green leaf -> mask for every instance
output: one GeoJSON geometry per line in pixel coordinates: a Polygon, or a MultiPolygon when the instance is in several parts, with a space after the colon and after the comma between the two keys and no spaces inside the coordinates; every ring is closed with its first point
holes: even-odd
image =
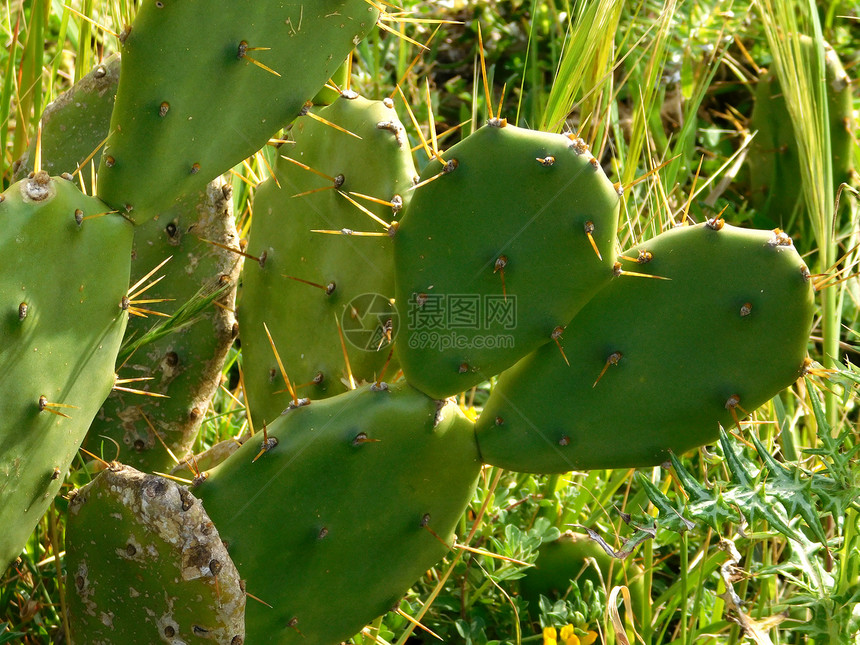
{"type": "Polygon", "coordinates": [[[10,623],[6,622],[0,624],[0,644],[5,643],[11,643],[22,637],[27,635],[25,633],[17,632],[6,632],[5,630],[10,629],[10,623]]]}
{"type": "Polygon", "coordinates": [[[806,522],[815,535],[819,542],[826,545],[827,539],[819,518],[817,509],[812,496],[812,478],[805,478],[798,468],[789,469],[777,462],[753,432],[751,436],[757,452],[762,460],[765,468],[769,474],[766,484],[766,492],[780,501],[790,518],[800,515],[806,522]]]}
{"type": "Polygon", "coordinates": [[[688,48],[686,48],[683,55],[681,71],[681,90],[684,98],[688,100],[692,97],[695,86],[695,80],[693,70],[691,53],[688,48]]]}
{"type": "Polygon", "coordinates": [[[733,477],[732,485],[724,492],[723,497],[728,503],[735,504],[751,525],[757,520],[766,520],[771,527],[790,539],[803,544],[808,542],[803,535],[789,526],[787,514],[781,503],[774,498],[768,497],[765,493],[763,484],[757,482],[743,464],[740,455],[735,452],[725,432],[721,429],[720,442],[723,448],[726,463],[733,477]]]}
{"type": "Polygon", "coordinates": [[[677,478],[690,499],[685,510],[693,519],[703,522],[712,528],[719,534],[722,530],[722,525],[726,522],[740,522],[740,515],[723,501],[721,496],[710,491],[701,486],[697,480],[684,468],[681,462],[675,455],[670,455],[677,478]]]}
{"type": "Polygon", "coordinates": [[[695,523],[682,516],[680,511],[673,506],[668,498],[652,483],[648,477],[644,476],[641,472],[636,472],[637,479],[642,486],[654,506],[658,509],[660,514],[659,523],[661,527],[679,533],[683,533],[696,527],[695,523]]]}

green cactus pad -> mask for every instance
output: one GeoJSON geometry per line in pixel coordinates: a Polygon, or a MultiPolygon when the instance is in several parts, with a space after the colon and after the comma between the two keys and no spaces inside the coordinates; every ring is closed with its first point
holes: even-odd
{"type": "MultiPolygon", "coordinates": [[[[92,157],[109,132],[109,126],[120,73],[120,56],[114,55],[105,60],[45,108],[41,118],[41,169],[52,175],[75,172],[80,164],[92,157]]],[[[16,177],[20,179],[34,170],[37,137],[33,136],[27,155],[16,170],[16,177]]],[[[99,158],[97,154],[80,172],[88,184],[99,158]]]]}
{"type": "Polygon", "coordinates": [[[278,130],[297,117],[302,108],[336,71],[349,52],[373,28],[379,12],[364,0],[319,0],[315,2],[242,0],[215,3],[198,0],[144,0],[133,24],[123,37],[122,72],[110,129],[112,134],[102,156],[98,180],[98,195],[140,223],[168,207],[177,197],[203,189],[206,183],[260,149],[278,130]]]}
{"type": "Polygon", "coordinates": [[[645,600],[642,568],[631,561],[613,558],[595,541],[585,534],[580,534],[567,530],[556,540],[542,544],[533,568],[528,569],[519,584],[522,598],[529,602],[529,611],[536,619],[539,609],[539,600],[542,595],[553,601],[566,596],[569,586],[577,584],[581,586],[585,580],[590,580],[596,589],[606,586],[607,592],[616,585],[626,585],[630,591],[633,610],[638,616],[645,600]]]}
{"type": "MultiPolygon", "coordinates": [[[[802,160],[793,125],[779,81],[768,72],[756,85],[756,99],[750,122],[750,130],[756,132],[747,158],[750,184],[750,201],[770,225],[786,227],[795,209],[802,207],[802,160]]],[[[834,186],[848,181],[853,167],[854,128],[852,88],[851,82],[835,52],[829,44],[825,44],[826,95],[827,99],[834,186]]],[[[812,51],[813,41],[807,37],[801,41],[808,52],[812,51]]]]}
{"type": "MultiPolygon", "coordinates": [[[[583,141],[562,135],[537,132],[506,125],[497,120],[475,132],[444,154],[449,172],[416,189],[395,239],[396,299],[401,321],[396,352],[408,380],[428,395],[439,398],[461,392],[495,375],[558,334],[585,302],[611,278],[619,203],[618,194],[583,141]],[[593,249],[587,230],[599,251],[593,249]]],[[[442,172],[442,164],[433,160],[421,175],[422,182],[442,172]]]]}
{"type": "MultiPolygon", "coordinates": [[[[170,398],[150,398],[118,390],[113,391],[92,424],[84,447],[95,453],[115,455],[113,440],[123,448],[116,459],[144,471],[166,470],[174,464],[149,424],[156,428],[162,441],[181,459],[190,449],[219,381],[223,361],[237,331],[232,310],[242,261],[239,255],[201,240],[208,240],[232,247],[238,246],[229,187],[219,178],[202,189],[182,197],[172,208],[135,228],[131,280],[133,284],[171,255],[172,259],[158,272],[164,279],[145,293],[148,300],[170,299],[142,307],[170,315],[197,295],[226,287],[213,305],[188,326],[162,340],[147,345],[122,364],[121,378],[149,378],[153,381],[130,384],[134,388],[161,394],[170,398]],[[107,440],[110,449],[100,449],[107,440]]],[[[120,71],[120,58],[113,55],[45,109],[42,121],[42,167],[57,172],[72,172],[107,137],[120,71]]],[[[132,316],[126,331],[126,340],[142,336],[159,318],[152,315],[145,317],[132,316]]],[[[35,140],[29,155],[33,159],[35,140]]],[[[84,179],[92,175],[84,169],[84,179]]]]}
{"type": "Polygon", "coordinates": [[[121,306],[127,291],[133,228],[123,217],[107,213],[108,207],[95,198],[85,196],[69,181],[41,172],[10,187],[0,198],[0,255],[4,264],[0,277],[0,487],[0,570],[15,558],[38,521],[53,500],[97,410],[114,385],[114,364],[127,318],[121,306]]]}
{"type": "MultiPolygon", "coordinates": [[[[151,279],[164,278],[141,296],[149,300],[170,299],[142,307],[173,315],[192,298],[222,290],[214,302],[197,315],[191,324],[154,342],[144,345],[123,363],[118,373],[121,378],[149,378],[153,380],[129,383],[129,387],[162,395],[169,398],[150,397],[118,390],[111,393],[93,423],[85,445],[92,452],[101,454],[100,445],[108,440],[106,454],[114,455],[112,438],[122,447],[116,459],[146,472],[166,471],[175,464],[162,441],[178,459],[184,457],[194,442],[220,381],[224,360],[239,330],[233,312],[236,288],[242,263],[242,257],[222,247],[238,247],[229,185],[220,179],[210,183],[205,190],[184,197],[176,206],[135,228],[131,283],[135,283],[167,258],[171,258],[151,279]],[[206,242],[217,242],[221,247],[206,242]]],[[[136,338],[146,333],[160,318],[150,315],[146,317],[132,316],[126,331],[126,338],[136,338]]]]}
{"type": "Polygon", "coordinates": [[[115,462],[88,485],[78,490],[70,503],[66,536],[66,584],[72,639],[78,645],[120,643],[126,645],[166,643],[241,645],[244,641],[244,614],[246,598],[238,574],[215,527],[200,504],[188,490],[167,479],[139,472],[115,462]]]}
{"type": "Polygon", "coordinates": [[[442,405],[402,382],[385,389],[369,386],[291,410],[268,427],[268,450],[263,451],[263,438],[259,431],[195,489],[226,543],[249,592],[272,606],[249,601],[246,616],[248,642],[336,644],[350,637],[375,617],[388,611],[417,579],[448,552],[446,545],[474,490],[480,467],[471,424],[454,404],[442,405]]]}
{"type": "Polygon", "coordinates": [[[551,473],[582,469],[652,466],[666,460],[670,451],[677,453],[717,440],[720,425],[727,427],[757,408],[801,375],[813,313],[813,289],[805,266],[785,233],[737,229],[717,222],[673,229],[624,253],[623,271],[654,274],[670,281],[619,274],[570,322],[562,345],[571,365],[567,365],[555,345],[545,346],[501,375],[476,425],[479,446],[484,462],[518,471],[551,473]],[[638,265],[634,259],[648,251],[652,261],[638,265]]]}
{"type": "MultiPolygon", "coordinates": [[[[316,399],[344,392],[348,386],[348,373],[337,326],[342,327],[351,372],[356,382],[375,382],[392,350],[383,328],[392,319],[392,334],[396,334],[396,312],[390,302],[394,295],[392,240],[388,236],[376,237],[316,233],[312,230],[382,232],[386,229],[360,209],[356,203],[387,223],[396,215],[392,207],[375,203],[354,193],[393,203],[408,200],[415,171],[405,131],[390,103],[349,95],[318,111],[319,116],[362,138],[358,139],[306,116],[296,121],[292,130],[296,145],[282,147],[280,153],[338,181],[336,190],[332,181],[280,157],[275,169],[275,176],[258,187],[247,251],[264,262],[246,264],[237,316],[241,327],[245,387],[255,425],[274,420],[291,401],[265,329],[269,330],[290,381],[303,386],[298,395],[316,399]]],[[[389,364],[387,374],[395,374],[397,366],[389,364]]]]}

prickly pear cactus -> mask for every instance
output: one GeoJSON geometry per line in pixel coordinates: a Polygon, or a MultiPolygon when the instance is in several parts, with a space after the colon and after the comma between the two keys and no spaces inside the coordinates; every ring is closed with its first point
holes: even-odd
{"type": "MultiPolygon", "coordinates": [[[[256,426],[275,419],[291,401],[265,328],[270,333],[289,378],[299,389],[299,395],[316,399],[346,391],[349,384],[344,347],[355,382],[375,381],[391,353],[390,340],[397,332],[397,313],[390,301],[394,295],[392,239],[384,232],[410,194],[415,171],[405,131],[389,101],[372,101],[349,94],[318,111],[318,116],[353,134],[347,134],[306,115],[293,124],[294,146],[283,146],[280,153],[303,164],[313,172],[280,157],[274,175],[257,190],[247,251],[261,262],[246,264],[238,312],[241,330],[246,393],[256,426]],[[319,233],[313,230],[376,232],[376,236],[319,233]],[[341,345],[338,327],[342,330],[344,341],[341,345]],[[395,205],[373,202],[368,197],[395,205]]],[[[387,374],[395,374],[396,366],[389,365],[387,374]]]]}
{"type": "MultiPolygon", "coordinates": [[[[89,158],[94,157],[80,171],[88,186],[98,163],[98,154],[93,155],[107,136],[120,72],[120,58],[116,54],[106,59],[45,108],[41,120],[41,169],[52,175],[75,172],[80,164],[89,158]]],[[[33,136],[27,155],[16,170],[16,177],[22,178],[34,170],[37,137],[33,136]]]]}
{"type": "MultiPolygon", "coordinates": [[[[153,278],[164,277],[141,297],[151,300],[170,299],[142,307],[172,315],[194,297],[222,290],[215,301],[194,318],[194,323],[144,346],[124,361],[118,373],[123,378],[147,378],[152,380],[129,383],[129,387],[167,397],[151,397],[119,390],[112,392],[95,419],[89,431],[86,446],[92,453],[114,455],[112,442],[103,452],[101,444],[113,438],[121,447],[117,460],[144,471],[165,471],[175,464],[165,445],[180,460],[190,450],[204,419],[205,413],[219,385],[224,361],[238,331],[233,309],[242,257],[222,247],[235,247],[239,244],[233,216],[231,189],[221,178],[199,192],[183,198],[178,205],[135,228],[131,283],[135,283],[166,259],[171,258],[153,278]]],[[[132,316],[126,331],[126,338],[143,336],[159,317],[132,316]]]]}
{"type": "Polygon", "coordinates": [[[533,617],[538,618],[540,595],[544,596],[553,602],[568,595],[570,585],[578,585],[581,589],[587,579],[596,588],[606,587],[607,591],[617,585],[626,585],[630,592],[634,612],[639,614],[645,600],[642,568],[632,562],[613,558],[596,542],[587,535],[567,530],[556,540],[542,544],[533,568],[528,569],[519,582],[522,598],[529,603],[529,611],[533,617]]]}
{"type": "Polygon", "coordinates": [[[198,500],[183,487],[168,479],[144,474],[116,462],[77,492],[70,502],[66,535],[66,584],[72,639],[78,645],[171,643],[241,645],[244,641],[245,594],[239,576],[216,529],[198,500]]]}
{"type": "Polygon", "coordinates": [[[0,196],[0,257],[4,258],[0,279],[0,413],[0,532],[0,569],[16,557],[37,522],[53,500],[94,415],[114,384],[114,363],[126,323],[123,301],[127,291],[133,226],[121,216],[107,213],[108,207],[96,199],[82,194],[71,181],[41,172],[12,186],[0,196]]]}
{"type": "Polygon", "coordinates": [[[677,453],[717,440],[720,425],[730,427],[801,376],[813,314],[813,291],[808,270],[785,233],[738,229],[718,221],[673,229],[624,253],[617,276],[570,322],[563,345],[570,365],[566,364],[555,346],[545,346],[501,375],[476,425],[479,445],[484,462],[518,471],[550,473],[582,469],[653,466],[666,460],[670,451],[677,453]],[[625,271],[662,276],[665,280],[625,275],[625,271]]]}
{"type": "Polygon", "coordinates": [[[179,196],[201,190],[206,183],[260,149],[277,131],[298,116],[301,109],[330,78],[353,47],[372,29],[379,11],[363,0],[318,0],[314,2],[275,0],[233,0],[226,2],[144,0],[133,24],[123,35],[121,78],[111,125],[111,136],[102,156],[98,179],[98,195],[140,223],[168,207],[179,196]]]}
{"type": "Polygon", "coordinates": [[[558,339],[575,313],[611,277],[620,196],[582,140],[560,135],[525,130],[496,119],[444,153],[445,165],[433,160],[421,175],[422,182],[437,178],[417,188],[395,238],[396,300],[402,322],[396,352],[407,378],[416,387],[437,399],[460,392],[492,377],[544,343],[558,339]]]}
{"type": "Polygon", "coordinates": [[[194,490],[225,541],[249,592],[269,605],[249,601],[246,614],[247,642],[334,644],[350,637],[376,616],[388,611],[423,573],[445,555],[452,533],[472,494],[480,467],[472,425],[455,405],[434,401],[402,382],[387,388],[369,386],[293,409],[248,441],[194,490]]]}
{"type": "MultiPolygon", "coordinates": [[[[756,85],[756,98],[749,129],[757,134],[751,143],[748,158],[751,202],[770,225],[786,226],[796,208],[802,207],[802,188],[801,159],[793,124],[778,79],[768,72],[756,85]]],[[[854,124],[852,90],[851,82],[833,48],[825,42],[825,72],[834,186],[848,181],[853,167],[854,124]]],[[[812,39],[804,38],[802,43],[811,52],[813,45],[812,39]]]]}

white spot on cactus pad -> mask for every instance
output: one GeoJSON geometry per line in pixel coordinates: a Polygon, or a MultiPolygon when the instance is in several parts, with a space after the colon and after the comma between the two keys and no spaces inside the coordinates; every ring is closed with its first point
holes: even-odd
{"type": "Polygon", "coordinates": [[[20,188],[24,202],[32,202],[43,201],[53,196],[56,191],[47,172],[40,171],[24,182],[20,183],[20,188]]]}

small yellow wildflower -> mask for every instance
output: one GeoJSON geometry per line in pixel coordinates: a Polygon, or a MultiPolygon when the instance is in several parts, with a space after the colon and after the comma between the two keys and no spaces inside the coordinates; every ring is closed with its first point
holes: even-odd
{"type": "Polygon", "coordinates": [[[477,411],[473,405],[468,407],[461,405],[460,408],[463,413],[472,421],[476,421],[479,415],[477,411]]]}
{"type": "Polygon", "coordinates": [[[596,642],[598,635],[595,631],[590,630],[581,638],[576,635],[574,626],[571,623],[561,628],[560,632],[554,627],[545,627],[543,630],[543,645],[592,645],[596,642]]]}
{"type": "Polygon", "coordinates": [[[561,628],[560,633],[560,638],[563,645],[581,645],[579,637],[574,633],[574,629],[573,625],[569,624],[561,628]]]}

